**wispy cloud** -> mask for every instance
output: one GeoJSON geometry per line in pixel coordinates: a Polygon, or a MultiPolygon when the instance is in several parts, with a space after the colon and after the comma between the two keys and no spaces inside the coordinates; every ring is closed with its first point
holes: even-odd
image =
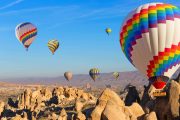
{"type": "Polygon", "coordinates": [[[25,9],[13,10],[5,12],[0,13],[0,16],[7,15],[12,15],[22,13],[36,12],[41,11],[55,11],[59,9],[62,11],[60,12],[62,12],[66,10],[73,10],[77,8],[78,8],[78,6],[72,5],[71,6],[67,6],[63,7],[59,6],[53,6],[43,7],[31,8],[27,9],[29,8],[25,9]]]}
{"type": "Polygon", "coordinates": [[[8,8],[20,3],[24,1],[25,0],[18,0],[14,1],[4,6],[2,6],[1,5],[0,10],[8,8]]]}
{"type": "MultiPolygon", "coordinates": [[[[49,27],[50,29],[54,28],[53,29],[60,26],[64,24],[66,24],[78,21],[84,21],[104,19],[109,19],[119,17],[125,16],[130,10],[130,5],[128,4],[122,4],[124,5],[120,4],[122,5],[116,5],[104,8],[98,8],[98,9],[96,8],[92,9],[94,8],[88,9],[83,9],[83,12],[81,9],[83,8],[81,8],[76,11],[72,11],[73,14],[77,13],[79,14],[74,16],[74,15],[67,17],[64,21],[64,22],[53,23],[55,24],[49,27]]],[[[135,6],[133,2],[132,5],[134,5],[135,6]]]]}
{"type": "Polygon", "coordinates": [[[109,19],[124,16],[126,12],[128,13],[130,9],[130,6],[134,5],[133,1],[131,4],[132,5],[126,3],[115,5],[103,8],[86,8],[83,6],[77,5],[59,6],[47,6],[35,8],[30,8],[15,10],[8,11],[1,13],[0,12],[0,16],[14,16],[26,14],[33,12],[34,16],[39,13],[46,18],[49,16],[53,22],[53,24],[46,21],[47,22],[43,22],[46,20],[40,20],[41,22],[39,23],[44,24],[51,24],[49,27],[49,29],[56,28],[62,25],[71,23],[76,22],[95,20],[104,19],[109,19]],[[45,17],[44,15],[45,12],[45,17]],[[56,16],[61,16],[59,17],[56,16]]]}

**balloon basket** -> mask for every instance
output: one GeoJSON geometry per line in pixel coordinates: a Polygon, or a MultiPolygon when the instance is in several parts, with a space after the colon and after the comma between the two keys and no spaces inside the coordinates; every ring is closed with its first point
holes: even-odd
{"type": "Polygon", "coordinates": [[[153,92],[153,96],[156,97],[162,97],[166,96],[166,92],[162,91],[155,91],[157,92],[153,92]]]}

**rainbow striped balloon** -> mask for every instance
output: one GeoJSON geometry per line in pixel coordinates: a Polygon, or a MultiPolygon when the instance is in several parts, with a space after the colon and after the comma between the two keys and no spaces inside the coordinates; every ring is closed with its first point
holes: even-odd
{"type": "Polygon", "coordinates": [[[151,81],[151,77],[152,78],[160,76],[165,76],[170,78],[179,67],[180,65],[180,9],[177,7],[170,4],[158,3],[151,3],[140,6],[136,9],[130,13],[124,22],[120,34],[120,43],[123,51],[125,55],[132,64],[140,71],[149,78],[150,82],[153,82],[152,84],[158,89],[164,88],[166,81],[160,81],[159,79],[154,81],[154,79],[151,81]]]}
{"type": "Polygon", "coordinates": [[[37,30],[36,25],[35,27],[32,23],[28,22],[24,22],[26,23],[22,23],[18,25],[17,26],[15,30],[16,36],[19,41],[23,44],[26,49],[28,49],[28,48],[32,43],[37,35],[37,30]]]}

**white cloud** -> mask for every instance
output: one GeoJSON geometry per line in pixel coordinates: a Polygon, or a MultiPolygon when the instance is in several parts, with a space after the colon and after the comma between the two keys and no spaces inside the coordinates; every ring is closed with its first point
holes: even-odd
{"type": "Polygon", "coordinates": [[[77,8],[78,8],[78,6],[72,5],[70,6],[66,6],[60,7],[62,6],[56,6],[44,7],[30,8],[25,9],[13,10],[5,12],[0,13],[0,16],[7,15],[12,15],[20,13],[36,12],[39,11],[50,11],[55,10],[53,11],[57,10],[61,10],[61,12],[68,10],[72,10],[72,11],[77,8]]]}
{"type": "Polygon", "coordinates": [[[4,6],[2,6],[1,5],[0,10],[8,8],[20,3],[24,1],[25,0],[18,0],[14,1],[4,6]]]}

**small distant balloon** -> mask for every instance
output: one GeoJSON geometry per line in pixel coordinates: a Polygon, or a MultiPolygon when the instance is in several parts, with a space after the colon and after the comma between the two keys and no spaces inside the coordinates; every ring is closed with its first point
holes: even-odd
{"type": "Polygon", "coordinates": [[[106,28],[105,30],[108,35],[112,32],[111,28],[106,28]]]}
{"type": "Polygon", "coordinates": [[[72,72],[69,71],[64,73],[64,76],[68,82],[69,81],[71,80],[73,76],[72,72]]]}
{"type": "Polygon", "coordinates": [[[22,23],[16,26],[15,31],[16,36],[17,38],[23,45],[26,49],[27,51],[29,47],[35,39],[37,35],[37,27],[31,23],[29,22],[25,22],[23,23],[22,23]]]}
{"type": "Polygon", "coordinates": [[[113,72],[113,75],[116,80],[118,80],[119,76],[119,72],[113,72]]]}
{"type": "Polygon", "coordinates": [[[47,45],[48,45],[49,50],[51,51],[54,56],[55,51],[58,49],[59,45],[59,44],[58,40],[50,40],[47,45]]]}
{"type": "Polygon", "coordinates": [[[95,68],[91,68],[93,69],[90,69],[89,74],[91,78],[92,78],[95,82],[98,77],[99,79],[100,73],[99,69],[95,68]]]}

